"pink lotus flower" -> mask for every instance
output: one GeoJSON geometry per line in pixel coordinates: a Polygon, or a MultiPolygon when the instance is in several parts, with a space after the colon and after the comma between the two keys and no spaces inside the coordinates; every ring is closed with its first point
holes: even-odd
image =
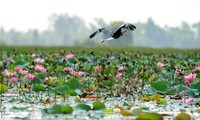
{"type": "Polygon", "coordinates": [[[164,63],[160,62],[158,62],[157,65],[159,67],[164,67],[166,65],[164,63]]]}
{"type": "Polygon", "coordinates": [[[196,74],[194,73],[195,74],[191,73],[187,76],[184,76],[185,84],[188,85],[192,82],[192,80],[196,79],[196,74]]]}
{"type": "Polygon", "coordinates": [[[189,85],[191,81],[189,79],[185,79],[184,83],[187,85],[189,85]]]}
{"type": "Polygon", "coordinates": [[[55,77],[49,76],[50,81],[51,80],[55,80],[57,78],[55,77]]]}
{"type": "Polygon", "coordinates": [[[76,75],[76,72],[71,68],[69,68],[69,73],[72,75],[76,75]]]}
{"type": "Polygon", "coordinates": [[[27,79],[32,80],[35,78],[35,75],[30,73],[28,73],[25,75],[27,79]]]}
{"type": "Polygon", "coordinates": [[[45,81],[49,80],[49,77],[45,77],[44,79],[45,81]]]}
{"type": "Polygon", "coordinates": [[[116,75],[116,79],[118,79],[122,77],[122,73],[120,72],[116,75]]]}
{"type": "Polygon", "coordinates": [[[42,63],[46,60],[41,58],[40,58],[36,58],[34,61],[38,63],[42,63]]]}
{"type": "Polygon", "coordinates": [[[21,69],[20,68],[19,73],[26,75],[28,72],[29,71],[21,69]]]}
{"type": "Polygon", "coordinates": [[[13,77],[10,79],[10,83],[16,83],[18,79],[17,77],[13,77]]]}
{"type": "Polygon", "coordinates": [[[175,74],[179,74],[184,72],[184,70],[176,68],[175,72],[177,73],[175,74]]]}
{"type": "Polygon", "coordinates": [[[13,60],[11,58],[7,58],[7,62],[11,63],[10,62],[13,60]]]}
{"type": "Polygon", "coordinates": [[[66,69],[68,68],[64,68],[63,71],[69,71],[70,74],[76,76],[82,77],[84,74],[85,73],[81,71],[77,72],[73,69],[72,68],[66,69]]]}
{"type": "Polygon", "coordinates": [[[196,71],[200,71],[200,66],[195,66],[194,70],[196,71]]]}
{"type": "Polygon", "coordinates": [[[37,55],[34,53],[30,56],[35,57],[37,55]]]}
{"type": "Polygon", "coordinates": [[[95,69],[96,72],[99,73],[101,72],[101,70],[100,66],[96,66],[95,69]]]}
{"type": "Polygon", "coordinates": [[[80,76],[81,78],[84,74],[84,72],[80,71],[78,73],[79,78],[80,76]]]}
{"type": "Polygon", "coordinates": [[[14,76],[14,73],[10,72],[6,69],[5,68],[4,73],[5,75],[9,77],[10,77],[14,76]]]}
{"type": "Polygon", "coordinates": [[[69,54],[65,56],[62,60],[66,60],[66,61],[71,58],[74,58],[74,54],[69,54]]]}
{"type": "Polygon", "coordinates": [[[13,69],[16,71],[20,71],[21,67],[19,66],[17,66],[13,69]]]}
{"type": "Polygon", "coordinates": [[[46,69],[42,66],[37,64],[36,66],[35,64],[35,70],[37,70],[43,73],[47,72],[46,71],[46,69]]]}
{"type": "Polygon", "coordinates": [[[123,71],[125,68],[125,66],[120,66],[119,68],[118,66],[118,71],[123,71]]]}
{"type": "Polygon", "coordinates": [[[195,101],[194,98],[184,98],[183,102],[185,103],[183,104],[191,103],[189,102],[194,102],[195,101]]]}
{"type": "Polygon", "coordinates": [[[63,72],[67,72],[69,70],[67,68],[63,68],[63,72]]]}
{"type": "Polygon", "coordinates": [[[56,77],[48,76],[50,77],[45,77],[44,81],[45,80],[51,80],[52,81],[56,79],[56,77]]]}

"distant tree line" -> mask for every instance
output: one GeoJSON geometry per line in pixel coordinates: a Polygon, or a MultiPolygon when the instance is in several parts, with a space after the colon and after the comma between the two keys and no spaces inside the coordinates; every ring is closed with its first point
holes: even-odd
{"type": "MultiPolygon", "coordinates": [[[[17,31],[13,29],[6,31],[1,26],[0,31],[0,45],[23,45],[56,46],[71,46],[76,45],[74,46],[89,45],[100,45],[101,40],[109,37],[103,34],[99,34],[92,39],[89,39],[89,35],[95,31],[99,28],[103,27],[108,26],[113,30],[117,29],[124,21],[114,21],[107,23],[101,18],[96,18],[93,23],[89,23],[89,25],[86,25],[85,21],[81,18],[77,16],[70,16],[67,14],[54,14],[49,17],[49,27],[47,30],[40,32],[36,29],[25,32],[17,31]]],[[[163,28],[157,25],[156,25],[153,19],[149,18],[146,23],[136,22],[138,23],[132,23],[138,28],[133,32],[126,32],[124,36],[117,40],[106,42],[105,45],[130,45],[152,47],[164,47],[185,48],[200,48],[200,22],[195,23],[190,25],[186,22],[182,22],[181,26],[173,27],[164,26],[163,28]]]]}

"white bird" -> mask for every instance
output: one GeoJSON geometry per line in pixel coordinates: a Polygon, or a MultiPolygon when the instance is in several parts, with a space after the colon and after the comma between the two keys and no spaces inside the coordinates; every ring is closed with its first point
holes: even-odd
{"type": "MultiPolygon", "coordinates": [[[[99,29],[90,35],[89,37],[92,38],[99,33],[102,32],[105,34],[109,35],[110,37],[106,40],[110,40],[117,39],[121,36],[124,35],[122,34],[129,30],[131,31],[136,29],[136,28],[133,24],[129,23],[124,23],[114,32],[112,31],[108,28],[104,27],[100,29],[99,29]]],[[[104,39],[101,43],[105,42],[104,39]]]]}

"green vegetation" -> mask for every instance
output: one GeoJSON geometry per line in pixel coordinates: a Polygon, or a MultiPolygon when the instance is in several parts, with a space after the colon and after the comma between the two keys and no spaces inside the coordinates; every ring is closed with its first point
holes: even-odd
{"type": "Polygon", "coordinates": [[[155,48],[143,47],[125,46],[89,46],[75,46],[71,47],[61,46],[63,47],[59,46],[60,47],[52,46],[47,47],[41,46],[0,46],[0,51],[7,51],[13,53],[17,52],[24,53],[31,53],[48,52],[52,53],[64,51],[69,52],[75,52],[79,53],[84,52],[88,52],[88,53],[93,51],[99,53],[97,54],[101,54],[105,52],[108,52],[109,50],[113,52],[129,52],[146,53],[167,53],[165,54],[169,53],[169,54],[173,53],[177,53],[194,54],[199,52],[200,50],[200,49],[187,49],[169,48],[155,48]]]}
{"type": "Polygon", "coordinates": [[[199,97],[200,91],[200,53],[198,49],[164,49],[129,47],[67,47],[46,47],[26,46],[20,47],[12,46],[8,47],[2,46],[0,49],[0,81],[1,107],[0,112],[5,114],[1,119],[12,119],[16,118],[21,119],[80,119],[104,119],[117,118],[126,119],[127,117],[131,119],[148,119],[153,120],[155,119],[162,120],[166,118],[175,119],[180,119],[185,117],[199,119],[199,109],[200,101],[199,97]],[[23,112],[22,111],[27,114],[23,115],[17,113],[23,112]],[[37,115],[31,115],[37,112],[37,115]]]}

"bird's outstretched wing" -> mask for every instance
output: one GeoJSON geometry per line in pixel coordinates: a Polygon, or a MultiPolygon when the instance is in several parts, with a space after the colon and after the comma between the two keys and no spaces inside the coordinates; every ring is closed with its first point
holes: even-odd
{"type": "Polygon", "coordinates": [[[132,31],[133,30],[137,28],[132,24],[130,23],[124,23],[121,27],[132,31]]]}
{"type": "Polygon", "coordinates": [[[137,28],[132,24],[130,23],[124,23],[114,32],[117,33],[123,33],[129,30],[131,31],[137,28]]]}
{"type": "Polygon", "coordinates": [[[89,38],[92,38],[96,35],[101,32],[104,32],[102,33],[109,35],[110,36],[114,33],[108,28],[104,27],[100,29],[99,29],[90,35],[89,38]]]}

